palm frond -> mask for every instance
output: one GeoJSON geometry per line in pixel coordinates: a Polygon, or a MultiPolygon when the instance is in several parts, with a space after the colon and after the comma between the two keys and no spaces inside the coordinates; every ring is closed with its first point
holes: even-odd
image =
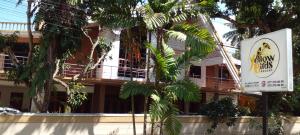
{"type": "Polygon", "coordinates": [[[121,86],[120,94],[120,98],[125,99],[126,99],[132,96],[141,95],[147,96],[151,95],[151,94],[153,91],[153,86],[149,84],[139,84],[138,82],[132,81],[128,81],[130,82],[127,82],[121,86]]]}
{"type": "Polygon", "coordinates": [[[178,110],[175,106],[171,105],[168,109],[164,117],[165,117],[164,122],[164,131],[169,135],[179,135],[182,128],[182,124],[181,123],[177,117],[179,111],[178,110]]]}
{"type": "Polygon", "coordinates": [[[152,122],[158,121],[162,119],[161,118],[165,115],[168,110],[168,108],[169,102],[165,99],[163,99],[160,95],[156,94],[152,94],[151,97],[152,101],[149,108],[149,112],[151,120],[153,120],[152,122]]]}
{"type": "Polygon", "coordinates": [[[178,40],[182,42],[185,42],[187,37],[187,35],[181,32],[173,30],[168,30],[166,33],[167,37],[172,38],[178,40]]]}
{"type": "Polygon", "coordinates": [[[165,14],[169,12],[174,6],[175,5],[176,5],[178,1],[176,0],[165,0],[163,1],[159,0],[148,0],[150,6],[152,10],[156,13],[165,13],[165,14]]]}
{"type": "Polygon", "coordinates": [[[200,89],[196,84],[189,80],[185,80],[187,79],[183,80],[179,80],[174,83],[171,84],[165,87],[166,90],[169,95],[176,95],[177,98],[184,101],[188,102],[193,101],[199,101],[200,99],[200,89]]]}
{"type": "Polygon", "coordinates": [[[190,42],[186,42],[186,45],[190,46],[195,45],[195,43],[203,45],[206,45],[209,49],[213,50],[215,45],[214,39],[213,39],[207,29],[201,28],[198,26],[194,24],[182,23],[184,24],[178,24],[172,27],[173,30],[181,32],[187,35],[187,40],[191,40],[190,42]]]}
{"type": "Polygon", "coordinates": [[[145,14],[143,18],[143,20],[146,25],[147,29],[151,30],[155,29],[159,27],[161,27],[166,23],[168,22],[168,18],[164,15],[166,14],[160,13],[156,13],[151,9],[150,5],[145,5],[145,14]]]}
{"type": "Polygon", "coordinates": [[[186,13],[179,13],[181,14],[177,14],[172,17],[171,18],[172,22],[178,23],[179,22],[186,21],[188,17],[188,14],[186,13]]]}
{"type": "Polygon", "coordinates": [[[154,61],[156,61],[157,66],[159,75],[158,75],[160,79],[165,80],[176,80],[177,75],[179,72],[177,68],[177,64],[175,58],[174,59],[174,54],[175,54],[173,49],[169,47],[163,42],[162,46],[163,50],[162,48],[163,51],[161,52],[155,48],[151,45],[147,45],[148,49],[150,49],[151,53],[155,54],[154,55],[154,61]]]}
{"type": "Polygon", "coordinates": [[[183,24],[178,24],[172,27],[172,30],[167,31],[167,35],[177,40],[184,41],[186,46],[186,48],[189,48],[183,54],[178,57],[177,58],[178,65],[180,66],[185,63],[187,63],[193,58],[202,58],[213,51],[215,48],[215,44],[213,39],[207,29],[200,28],[196,25],[193,25],[185,23],[183,24]]]}

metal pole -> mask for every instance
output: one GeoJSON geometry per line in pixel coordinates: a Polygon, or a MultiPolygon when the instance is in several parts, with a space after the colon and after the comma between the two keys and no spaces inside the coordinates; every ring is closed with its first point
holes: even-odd
{"type": "Polygon", "coordinates": [[[268,135],[268,93],[266,92],[262,92],[263,104],[263,135],[268,135]]]}

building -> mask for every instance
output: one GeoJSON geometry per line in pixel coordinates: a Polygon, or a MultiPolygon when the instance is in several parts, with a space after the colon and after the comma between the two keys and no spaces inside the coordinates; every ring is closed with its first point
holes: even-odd
{"type": "MultiPolygon", "coordinates": [[[[129,80],[130,75],[129,64],[128,60],[126,58],[126,52],[122,46],[122,31],[105,29],[101,34],[102,34],[110,40],[112,44],[112,48],[107,56],[111,58],[106,59],[94,70],[85,74],[84,77],[83,82],[86,86],[85,90],[88,94],[88,100],[74,112],[90,113],[130,113],[130,101],[119,99],[120,88],[123,83],[129,80]]],[[[199,108],[199,104],[205,103],[217,98],[221,98],[225,96],[232,96],[237,102],[239,98],[239,79],[238,70],[235,68],[240,66],[240,61],[229,56],[221,45],[217,45],[217,49],[205,59],[201,61],[194,61],[190,69],[190,79],[200,86],[202,91],[202,100],[197,103],[191,103],[190,112],[197,112],[199,108]]],[[[0,70],[2,74],[0,82],[0,106],[8,106],[19,109],[23,111],[30,111],[31,101],[27,94],[28,89],[23,84],[15,86],[13,82],[7,80],[4,74],[5,69],[9,69],[11,66],[11,62],[6,54],[1,54],[0,61],[0,70]]],[[[22,23],[16,23],[0,22],[0,32],[4,34],[9,34],[15,31],[20,31],[18,40],[17,41],[18,47],[14,50],[19,59],[26,62],[26,52],[27,48],[26,44],[27,40],[26,24],[22,23]]],[[[75,55],[75,59],[71,59],[66,63],[66,67],[60,72],[59,76],[63,79],[67,80],[81,71],[84,65],[84,59],[85,53],[91,48],[85,47],[75,55]]],[[[50,112],[63,112],[65,106],[61,103],[66,101],[66,94],[62,86],[56,85],[57,91],[51,93],[51,102],[49,108],[50,112]]],[[[146,49],[141,49],[141,58],[139,62],[145,63],[134,67],[133,70],[134,81],[145,81],[146,73],[145,67],[146,61],[146,49]]],[[[136,97],[136,113],[143,113],[143,97],[136,97]]],[[[172,48],[178,53],[182,52],[183,46],[175,41],[169,41],[172,48]]],[[[202,20],[201,25],[207,27],[216,38],[214,30],[211,24],[203,19],[202,20]]],[[[89,34],[91,37],[95,37],[98,33],[98,29],[92,23],[89,27],[94,28],[89,34]]],[[[39,33],[34,32],[34,42],[38,44],[40,36],[39,33]]],[[[91,46],[91,45],[87,38],[83,38],[81,43],[85,46],[91,46]]],[[[151,35],[151,40],[156,41],[155,37],[151,35]]],[[[179,106],[183,111],[183,102],[179,106]]],[[[145,39],[149,38],[147,35],[143,35],[145,39]]],[[[150,76],[153,81],[154,76],[150,76]]]]}

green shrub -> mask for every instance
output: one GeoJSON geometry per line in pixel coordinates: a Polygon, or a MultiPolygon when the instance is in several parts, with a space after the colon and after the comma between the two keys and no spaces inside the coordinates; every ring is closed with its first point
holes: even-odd
{"type": "Polygon", "coordinates": [[[249,110],[248,112],[246,108],[243,108],[239,107],[233,103],[231,98],[223,98],[223,99],[216,101],[214,101],[204,105],[200,110],[200,114],[205,115],[212,121],[212,124],[210,128],[208,129],[207,130],[208,133],[212,133],[214,130],[219,124],[220,123],[226,123],[227,126],[231,126],[234,125],[235,122],[237,117],[240,116],[249,114],[249,110]]]}

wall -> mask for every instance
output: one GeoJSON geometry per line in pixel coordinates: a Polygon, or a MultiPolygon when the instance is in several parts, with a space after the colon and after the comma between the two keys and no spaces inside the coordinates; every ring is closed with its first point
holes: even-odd
{"type": "MultiPolygon", "coordinates": [[[[50,114],[25,114],[21,115],[0,115],[0,134],[5,135],[71,135],[131,135],[132,133],[132,126],[130,114],[50,114]]],[[[220,125],[215,131],[213,135],[223,134],[226,135],[257,135],[261,134],[261,129],[252,127],[249,125],[253,125],[253,121],[258,122],[259,124],[261,118],[255,117],[242,117],[237,120],[235,126],[229,128],[224,124],[220,125]]],[[[201,116],[181,116],[179,117],[183,124],[182,135],[207,135],[206,129],[210,126],[209,120],[205,117],[201,116]]],[[[300,117],[293,117],[291,118],[287,118],[285,122],[285,127],[284,127],[286,134],[300,134],[300,117]]],[[[138,114],[136,118],[137,124],[137,134],[142,135],[143,119],[142,115],[138,114]]],[[[148,122],[148,128],[150,127],[148,122]]],[[[157,126],[155,126],[157,131],[157,126]]]]}
{"type": "Polygon", "coordinates": [[[28,95],[27,96],[28,92],[28,89],[25,88],[20,86],[19,87],[13,86],[1,86],[0,89],[0,107],[2,106],[9,107],[10,105],[11,98],[11,94],[12,92],[19,93],[23,93],[23,97],[22,106],[20,110],[27,110],[28,112],[30,104],[30,99],[28,95]]]}

